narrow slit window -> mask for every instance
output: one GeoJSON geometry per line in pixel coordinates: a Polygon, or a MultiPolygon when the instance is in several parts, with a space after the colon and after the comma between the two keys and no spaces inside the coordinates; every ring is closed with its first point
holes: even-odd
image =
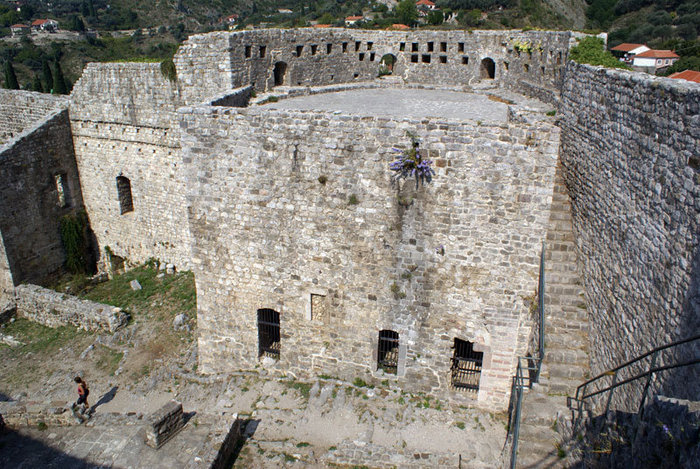
{"type": "Polygon", "coordinates": [[[359,51],[361,43],[360,41],[356,41],[355,44],[355,51],[359,51]]]}
{"type": "Polygon", "coordinates": [[[376,57],[375,53],[370,53],[370,61],[374,61],[375,59],[375,55],[376,57]]]}
{"type": "Polygon", "coordinates": [[[297,45],[296,48],[296,57],[301,57],[301,55],[303,51],[303,45],[297,45]]]}
{"type": "Polygon", "coordinates": [[[359,61],[363,61],[365,56],[365,54],[363,53],[359,53],[359,61]]]}
{"type": "Polygon", "coordinates": [[[260,46],[259,49],[259,56],[260,58],[264,58],[266,54],[266,46],[260,46]]]}
{"type": "Polygon", "coordinates": [[[373,44],[373,42],[367,42],[367,49],[368,51],[372,50],[373,44]]]}
{"type": "Polygon", "coordinates": [[[245,48],[245,56],[246,58],[250,58],[251,56],[251,47],[250,45],[246,45],[245,48]]]}
{"type": "Polygon", "coordinates": [[[330,43],[327,43],[326,46],[326,50],[327,54],[331,54],[332,50],[332,46],[334,46],[330,43]]]}
{"type": "Polygon", "coordinates": [[[463,53],[465,50],[465,44],[463,42],[459,42],[458,45],[458,52],[463,53]]]}
{"type": "Polygon", "coordinates": [[[348,48],[348,44],[347,42],[343,42],[342,45],[342,52],[345,53],[346,53],[348,48]]]}
{"type": "Polygon", "coordinates": [[[316,55],[317,51],[317,46],[318,45],[314,44],[312,45],[311,46],[311,55],[316,55]]]}
{"type": "Polygon", "coordinates": [[[258,356],[279,359],[280,355],[280,317],[279,312],[271,309],[259,309],[257,312],[257,318],[259,345],[258,356]]]}
{"type": "Polygon", "coordinates": [[[479,390],[479,384],[483,361],[483,352],[474,351],[474,343],[455,338],[453,348],[453,354],[451,370],[451,385],[457,389],[475,392],[479,390]]]}
{"type": "Polygon", "coordinates": [[[447,52],[447,43],[445,42],[441,42],[440,45],[440,51],[443,52],[447,52]]]}
{"type": "Polygon", "coordinates": [[[120,209],[121,214],[125,214],[134,210],[130,180],[126,177],[122,176],[118,176],[116,179],[120,209]]]}
{"type": "Polygon", "coordinates": [[[403,52],[404,50],[405,52],[405,44],[406,46],[405,42],[401,42],[399,45],[399,50],[403,52]]]}
{"type": "Polygon", "coordinates": [[[434,43],[432,42],[428,42],[427,45],[427,51],[429,52],[433,52],[434,48],[434,43]]]}
{"type": "Polygon", "coordinates": [[[377,369],[382,370],[386,373],[397,374],[398,367],[399,347],[399,335],[397,332],[390,330],[381,330],[379,333],[377,361],[377,369]]]}
{"type": "Polygon", "coordinates": [[[54,177],[57,193],[57,203],[60,208],[65,208],[69,206],[68,187],[66,183],[66,176],[63,174],[56,174],[54,177]]]}

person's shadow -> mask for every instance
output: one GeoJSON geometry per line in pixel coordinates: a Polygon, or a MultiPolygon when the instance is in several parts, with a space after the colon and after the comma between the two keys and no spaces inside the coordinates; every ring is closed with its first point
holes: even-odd
{"type": "Polygon", "coordinates": [[[118,390],[119,386],[114,386],[97,401],[90,409],[89,413],[91,414],[95,412],[96,408],[111,401],[115,396],[118,390]]]}

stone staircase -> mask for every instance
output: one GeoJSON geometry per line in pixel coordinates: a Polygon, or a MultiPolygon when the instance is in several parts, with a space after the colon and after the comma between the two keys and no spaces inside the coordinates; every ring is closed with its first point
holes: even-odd
{"type": "Polygon", "coordinates": [[[570,416],[570,412],[566,406],[566,396],[575,393],[576,387],[589,377],[588,338],[588,314],[577,269],[572,223],[570,201],[561,173],[561,166],[556,170],[554,192],[546,243],[545,270],[545,355],[540,376],[540,383],[535,385],[524,394],[522,409],[517,466],[522,468],[562,467],[567,450],[561,445],[556,421],[558,416],[570,416]]]}

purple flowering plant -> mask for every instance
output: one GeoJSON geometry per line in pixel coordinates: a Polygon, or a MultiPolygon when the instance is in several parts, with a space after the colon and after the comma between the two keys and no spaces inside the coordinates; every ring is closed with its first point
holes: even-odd
{"type": "Polygon", "coordinates": [[[422,157],[419,148],[419,141],[417,137],[408,131],[407,134],[411,140],[412,144],[410,150],[404,150],[396,148],[391,149],[397,154],[394,161],[390,163],[389,167],[394,173],[392,176],[392,182],[397,182],[401,179],[415,178],[417,189],[420,184],[430,183],[435,172],[432,168],[433,161],[422,157]]]}

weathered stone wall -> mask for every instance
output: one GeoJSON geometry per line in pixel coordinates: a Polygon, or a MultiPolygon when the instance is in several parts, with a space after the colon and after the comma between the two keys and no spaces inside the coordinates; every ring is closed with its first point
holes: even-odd
{"type": "Polygon", "coordinates": [[[0,147],[0,176],[5,183],[0,190],[0,226],[5,254],[0,262],[0,277],[5,292],[13,285],[25,282],[41,283],[47,277],[62,268],[65,256],[60,235],[60,217],[82,208],[81,186],[75,161],[68,111],[61,110],[54,112],[14,139],[0,147]],[[60,204],[59,185],[55,178],[60,175],[65,204],[60,204]]]}
{"type": "Polygon", "coordinates": [[[167,403],[148,417],[146,430],[144,439],[146,444],[156,449],[160,448],[164,444],[181,430],[185,423],[185,421],[182,404],[173,400],[167,403]]]}
{"type": "Polygon", "coordinates": [[[290,86],[315,86],[373,79],[378,75],[382,56],[392,54],[397,58],[393,73],[409,82],[454,85],[473,85],[483,77],[482,60],[488,58],[494,61],[494,85],[517,87],[521,81],[536,85],[539,90],[553,90],[558,86],[568,51],[570,36],[569,32],[507,31],[419,31],[403,32],[331,29],[263,30],[191,36],[179,50],[175,60],[179,76],[183,81],[183,93],[187,104],[197,103],[236,87],[252,84],[258,90],[268,90],[275,86],[275,64],[284,63],[286,67],[279,84],[290,86]]]}
{"type": "MultiPolygon", "coordinates": [[[[606,69],[569,63],[562,95],[562,139],[561,158],[572,203],[572,212],[582,275],[589,307],[591,326],[591,356],[593,373],[599,373],[660,345],[696,334],[700,329],[700,88],[696,83],[654,77],[644,74],[606,69]]],[[[698,387],[687,385],[700,379],[700,369],[696,367],[667,373],[659,385],[662,391],[676,397],[698,399],[698,387]]],[[[697,357],[700,352],[696,346],[681,349],[682,358],[697,357]]],[[[619,399],[633,401],[634,395],[626,396],[626,386],[619,399]]]]}
{"type": "Polygon", "coordinates": [[[176,110],[181,104],[179,84],[171,82],[162,76],[159,64],[118,64],[89,64],[74,89],[71,110],[71,122],[79,171],[84,175],[83,195],[99,248],[103,251],[108,246],[113,253],[136,264],[153,257],[187,269],[189,265],[189,235],[184,194],[184,185],[179,166],[179,127],[176,110]],[[119,176],[129,178],[134,210],[122,214],[116,180],[119,176]]]}
{"type": "Polygon", "coordinates": [[[273,111],[264,107],[245,109],[200,107],[182,109],[183,159],[188,179],[194,269],[197,286],[200,370],[210,372],[252,367],[259,363],[256,310],[269,307],[281,312],[281,370],[299,375],[323,373],[348,379],[358,377],[395,378],[377,371],[376,346],[379,330],[390,329],[400,333],[399,382],[408,390],[429,391],[458,398],[463,394],[449,388],[453,338],[472,341],[486,354],[478,399],[481,406],[505,408],[516,354],[523,353],[527,336],[525,298],[536,289],[539,252],[549,214],[559,131],[548,123],[484,125],[475,122],[415,121],[296,111],[273,111]],[[437,176],[431,185],[415,190],[411,181],[399,191],[391,186],[388,165],[393,158],[392,145],[409,146],[408,129],[422,138],[423,148],[436,162],[437,176]],[[445,255],[435,252],[443,244],[445,255]],[[311,294],[320,302],[313,306],[311,294]],[[353,194],[360,203],[350,203],[353,194]]]}
{"type": "Polygon", "coordinates": [[[0,89],[0,145],[5,143],[14,138],[43,119],[50,113],[59,109],[67,107],[68,103],[68,97],[35,92],[0,89]]]}
{"type": "Polygon", "coordinates": [[[65,325],[72,325],[87,330],[103,330],[109,332],[114,332],[119,328],[127,324],[128,316],[119,308],[87,300],[83,300],[73,296],[56,292],[56,291],[29,284],[24,284],[16,287],[15,292],[15,300],[18,314],[31,320],[49,327],[57,327],[65,325]]]}

